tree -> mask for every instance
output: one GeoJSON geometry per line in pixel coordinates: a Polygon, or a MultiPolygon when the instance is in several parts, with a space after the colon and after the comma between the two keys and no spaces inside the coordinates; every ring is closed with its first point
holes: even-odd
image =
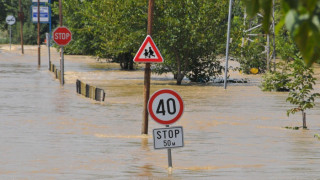
{"type": "MultiPolygon", "coordinates": [[[[84,54],[113,59],[115,62],[119,62],[123,69],[133,69],[133,57],[146,35],[147,13],[147,3],[143,0],[72,0],[68,1],[64,1],[64,19],[65,23],[73,33],[74,40],[66,49],[67,53],[78,54],[84,54]]],[[[54,10],[57,12],[58,9],[54,10]]]]}
{"type": "Polygon", "coordinates": [[[228,2],[226,1],[212,0],[210,1],[200,0],[176,1],[166,0],[156,2],[155,9],[154,35],[153,38],[158,45],[161,52],[165,59],[165,63],[161,64],[158,73],[170,71],[177,75],[177,85],[181,84],[182,80],[188,73],[197,71],[197,64],[199,60],[210,55],[215,55],[219,52],[223,52],[225,39],[228,7],[228,2]]]}
{"type": "Polygon", "coordinates": [[[310,92],[313,90],[313,85],[315,85],[316,78],[312,77],[314,73],[312,69],[304,64],[302,60],[298,59],[295,59],[294,63],[290,65],[293,70],[290,76],[293,78],[289,84],[288,82],[288,86],[290,90],[289,97],[288,95],[287,101],[296,106],[296,107],[293,108],[287,111],[287,115],[294,114],[297,112],[302,112],[303,128],[307,128],[306,123],[306,115],[305,111],[314,107],[315,105],[314,101],[316,97],[320,97],[320,93],[314,93],[310,92]]]}
{"type": "Polygon", "coordinates": [[[0,30],[6,29],[5,28],[5,23],[6,25],[5,19],[7,15],[7,8],[5,2],[5,0],[0,0],[0,10],[1,8],[0,15],[0,30]]]}
{"type": "MultiPolygon", "coordinates": [[[[95,37],[95,26],[92,24],[95,24],[95,19],[89,19],[88,16],[95,16],[95,14],[91,14],[91,6],[95,6],[96,4],[95,2],[76,0],[69,0],[67,1],[63,1],[63,24],[68,27],[73,34],[73,41],[71,41],[69,45],[65,47],[65,51],[69,54],[91,55],[95,55],[96,52],[99,51],[99,34],[95,37]]],[[[54,5],[53,11],[56,16],[59,16],[59,10],[58,1],[54,5]]]]}
{"type": "MultiPolygon", "coordinates": [[[[290,32],[296,44],[299,49],[306,64],[309,66],[314,62],[320,59],[320,3],[318,0],[281,0],[281,7],[283,15],[279,23],[281,27],[284,23],[290,32]]],[[[245,0],[247,12],[250,16],[253,16],[261,10],[264,15],[263,26],[265,31],[269,33],[269,26],[271,17],[271,13],[273,0],[245,0]]]]}

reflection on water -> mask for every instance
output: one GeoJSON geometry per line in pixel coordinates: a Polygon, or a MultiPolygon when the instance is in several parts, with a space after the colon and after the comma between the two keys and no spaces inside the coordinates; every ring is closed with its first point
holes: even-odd
{"type": "MultiPolygon", "coordinates": [[[[286,110],[291,107],[285,100],[288,93],[262,92],[257,86],[260,76],[244,76],[252,80],[249,84],[229,85],[227,91],[216,85],[191,85],[175,86],[171,75],[160,76],[152,75],[151,93],[162,88],[169,88],[178,91],[185,103],[185,111],[182,118],[176,124],[184,127],[185,148],[172,149],[174,170],[172,175],[167,175],[167,150],[153,150],[152,135],[144,136],[140,135],[142,112],[143,71],[118,71],[115,65],[91,62],[91,58],[66,56],[66,84],[63,88],[48,70],[44,55],[41,69],[37,69],[37,58],[31,54],[23,55],[1,51],[0,56],[0,153],[0,179],[193,179],[197,178],[212,179],[320,179],[318,167],[320,163],[320,142],[312,136],[319,132],[320,102],[313,110],[307,111],[307,122],[310,129],[294,131],[281,128],[285,126],[301,126],[300,113],[286,118],[286,110]],[[79,79],[105,89],[107,95],[105,103],[96,102],[76,94],[75,79],[79,79]]],[[[150,119],[149,134],[152,129],[162,127],[150,119]]],[[[55,53],[53,58],[58,66],[58,53],[55,53]]],[[[320,91],[319,81],[315,91],[320,91]]],[[[245,77],[234,72],[233,76],[245,77]]],[[[315,73],[320,76],[319,67],[315,73]]]]}

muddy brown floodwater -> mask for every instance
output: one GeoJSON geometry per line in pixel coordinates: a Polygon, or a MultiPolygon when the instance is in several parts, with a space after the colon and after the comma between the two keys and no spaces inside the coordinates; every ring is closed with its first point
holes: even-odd
{"type": "MultiPolygon", "coordinates": [[[[175,125],[181,125],[184,129],[185,147],[172,150],[173,160],[173,175],[167,175],[167,150],[154,150],[152,135],[144,136],[140,135],[142,118],[143,86],[143,71],[120,71],[117,65],[96,62],[93,58],[80,56],[65,56],[66,85],[62,87],[48,70],[46,48],[42,46],[42,68],[37,68],[36,48],[26,46],[25,55],[19,55],[19,49],[7,50],[3,45],[0,51],[0,179],[152,179],[300,179],[320,179],[320,141],[313,136],[320,131],[320,104],[318,99],[315,108],[307,112],[307,124],[310,130],[287,130],[284,126],[301,126],[301,113],[287,117],[286,112],[291,106],[285,102],[288,93],[270,92],[262,92],[259,87],[260,76],[232,74],[231,77],[249,78],[249,84],[230,84],[225,91],[221,85],[201,85],[184,82],[183,86],[176,86],[171,75],[152,75],[151,86],[151,93],[162,88],[168,88],[178,91],[185,103],[185,110],[183,116],[175,125]],[[77,94],[75,84],[76,78],[104,89],[106,93],[106,101],[102,103],[85,98],[77,94]]],[[[149,134],[156,128],[163,127],[150,119],[149,134]]],[[[53,63],[58,65],[58,53],[53,50],[53,63]]],[[[320,83],[319,79],[314,91],[320,92],[320,83]]],[[[316,76],[320,79],[320,68],[316,67],[316,76]]]]}

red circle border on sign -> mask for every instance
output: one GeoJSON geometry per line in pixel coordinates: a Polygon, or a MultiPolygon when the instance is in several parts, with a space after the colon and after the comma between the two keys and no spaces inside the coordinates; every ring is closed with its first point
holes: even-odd
{"type": "Polygon", "coordinates": [[[150,115],[155,121],[161,124],[168,125],[172,124],[179,120],[182,115],[182,114],[184,110],[184,106],[183,101],[180,95],[176,92],[170,89],[163,89],[156,91],[151,97],[148,103],[148,108],[147,108],[150,115]],[[180,105],[180,109],[179,112],[176,117],[169,121],[164,121],[156,117],[152,110],[152,104],[156,97],[160,95],[161,94],[163,94],[166,93],[170,94],[174,96],[178,99],[180,105]]]}

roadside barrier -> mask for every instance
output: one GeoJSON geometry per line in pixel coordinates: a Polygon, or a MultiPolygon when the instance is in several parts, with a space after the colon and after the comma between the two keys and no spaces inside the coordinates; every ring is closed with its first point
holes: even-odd
{"type": "Polygon", "coordinates": [[[93,100],[100,101],[104,101],[105,99],[105,93],[103,89],[98,88],[94,86],[92,86],[83,82],[79,80],[77,80],[76,83],[76,89],[77,93],[82,95],[88,98],[95,99],[93,100]]]}
{"type": "MultiPolygon", "coordinates": [[[[77,80],[76,83],[76,89],[77,93],[82,95],[88,98],[95,99],[93,100],[100,101],[104,101],[105,99],[105,91],[102,89],[98,88],[94,86],[92,86],[83,82],[79,80],[77,80]]],[[[58,70],[54,64],[50,63],[49,66],[49,71],[53,73],[54,73],[56,79],[60,80],[61,82],[61,72],[59,69],[58,70]]]]}
{"type": "Polygon", "coordinates": [[[54,64],[50,63],[49,65],[50,65],[49,67],[49,71],[54,73],[56,79],[60,80],[61,82],[61,71],[59,69],[58,70],[54,64]]]}

